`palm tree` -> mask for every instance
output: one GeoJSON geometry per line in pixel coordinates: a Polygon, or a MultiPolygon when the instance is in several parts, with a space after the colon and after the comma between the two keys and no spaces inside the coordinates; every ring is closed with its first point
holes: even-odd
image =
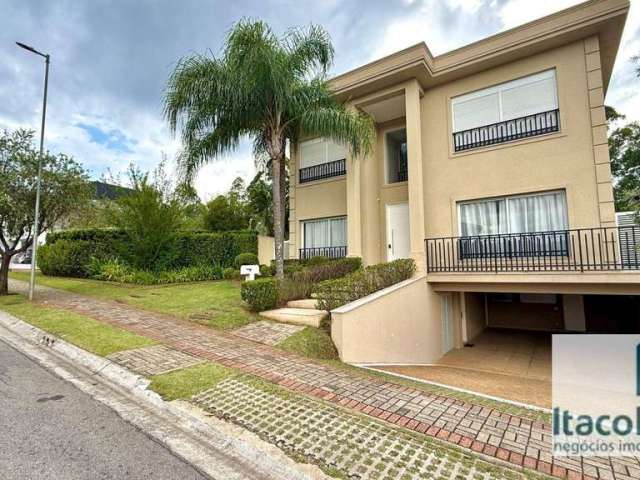
{"type": "Polygon", "coordinates": [[[326,80],[328,67],[332,64],[334,51],[328,34],[319,26],[291,30],[279,39],[265,22],[242,20],[236,24],[229,34],[221,56],[195,55],[181,59],[169,79],[164,101],[164,112],[173,132],[180,128],[183,148],[178,157],[178,164],[185,179],[190,182],[201,166],[236,149],[243,138],[252,138],[255,158],[265,158],[272,171],[275,250],[278,277],[283,277],[284,223],[284,193],[286,165],[286,148],[303,136],[324,136],[347,145],[355,158],[371,151],[374,137],[373,120],[366,114],[349,109],[333,97],[326,80]]]}

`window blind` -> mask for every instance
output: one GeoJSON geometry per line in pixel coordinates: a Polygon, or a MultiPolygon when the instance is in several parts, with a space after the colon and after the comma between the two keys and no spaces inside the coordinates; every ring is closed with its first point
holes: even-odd
{"type": "Polygon", "coordinates": [[[328,139],[320,138],[301,142],[300,147],[300,168],[304,168],[331,162],[344,159],[346,158],[346,148],[342,145],[328,139]]]}
{"type": "Polygon", "coordinates": [[[452,99],[453,125],[453,131],[456,132],[484,126],[551,110],[558,109],[555,69],[550,70],[463,95],[452,99]]]}

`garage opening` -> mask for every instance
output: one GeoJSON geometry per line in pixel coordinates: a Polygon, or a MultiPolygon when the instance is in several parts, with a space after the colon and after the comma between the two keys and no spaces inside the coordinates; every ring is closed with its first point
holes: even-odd
{"type": "Polygon", "coordinates": [[[623,334],[640,333],[640,296],[537,294],[512,292],[514,293],[465,293],[460,295],[460,336],[456,347],[447,352],[431,366],[392,366],[383,368],[389,371],[513,401],[547,408],[551,407],[551,347],[553,334],[574,333],[623,334]]]}

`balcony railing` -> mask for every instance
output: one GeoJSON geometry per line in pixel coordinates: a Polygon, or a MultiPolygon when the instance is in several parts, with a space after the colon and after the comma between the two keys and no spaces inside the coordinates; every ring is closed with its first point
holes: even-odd
{"type": "Polygon", "coordinates": [[[492,145],[535,136],[546,134],[559,131],[560,122],[559,109],[548,111],[496,123],[453,133],[454,147],[454,151],[458,152],[480,147],[492,145]]]}
{"type": "Polygon", "coordinates": [[[304,183],[344,175],[346,174],[346,160],[344,159],[303,168],[299,169],[299,182],[304,183]]]}
{"type": "Polygon", "coordinates": [[[543,232],[454,237],[431,238],[426,240],[427,271],[431,273],[442,272],[446,273],[465,272],[489,273],[494,272],[570,272],[625,270],[640,270],[640,226],[620,226],[543,232]]]}
{"type": "Polygon", "coordinates": [[[334,247],[327,247],[305,248],[301,248],[299,251],[299,259],[306,259],[319,256],[330,258],[339,258],[346,257],[347,253],[347,246],[336,246],[334,247]]]}

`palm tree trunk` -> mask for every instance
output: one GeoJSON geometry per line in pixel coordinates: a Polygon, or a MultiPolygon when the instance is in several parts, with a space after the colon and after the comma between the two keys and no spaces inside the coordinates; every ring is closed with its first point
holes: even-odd
{"type": "Polygon", "coordinates": [[[279,155],[271,159],[272,168],[273,202],[274,229],[275,251],[276,277],[280,279],[284,278],[284,236],[283,213],[284,209],[283,200],[284,193],[282,187],[281,177],[283,173],[283,164],[284,154],[280,153],[279,155]]]}

